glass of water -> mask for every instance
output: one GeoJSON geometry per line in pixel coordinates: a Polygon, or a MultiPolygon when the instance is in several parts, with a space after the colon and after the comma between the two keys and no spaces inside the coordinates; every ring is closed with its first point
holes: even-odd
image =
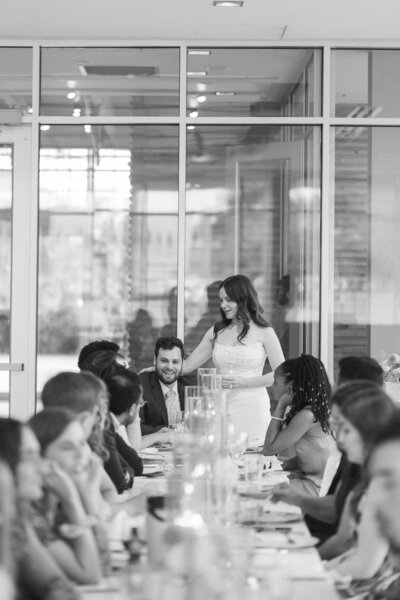
{"type": "Polygon", "coordinates": [[[244,454],[244,470],[245,480],[250,484],[260,485],[264,462],[264,457],[260,454],[244,454]]]}

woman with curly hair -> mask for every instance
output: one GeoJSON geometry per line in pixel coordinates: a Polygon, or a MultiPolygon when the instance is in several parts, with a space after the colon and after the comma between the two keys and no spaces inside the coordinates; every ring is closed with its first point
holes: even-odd
{"type": "Polygon", "coordinates": [[[291,481],[290,485],[312,495],[318,495],[325,467],[328,457],[336,451],[336,446],[329,423],[331,387],[324,365],[320,360],[310,355],[303,355],[298,358],[285,361],[276,369],[272,391],[277,404],[265,437],[263,454],[270,455],[285,452],[289,448],[293,449],[294,458],[285,467],[291,470],[289,477],[291,481]]]}
{"type": "Polygon", "coordinates": [[[219,296],[221,320],[208,330],[200,343],[184,362],[182,374],[188,374],[200,367],[212,357],[214,364],[223,377],[223,387],[229,390],[228,397],[228,414],[235,430],[247,432],[251,442],[262,441],[270,419],[269,399],[266,387],[272,385],[273,373],[263,374],[264,365],[267,358],[273,371],[283,362],[284,358],[279,341],[274,330],[262,316],[263,310],[260,304],[256,290],[250,280],[245,275],[234,275],[224,280],[219,287],[219,296]]]}

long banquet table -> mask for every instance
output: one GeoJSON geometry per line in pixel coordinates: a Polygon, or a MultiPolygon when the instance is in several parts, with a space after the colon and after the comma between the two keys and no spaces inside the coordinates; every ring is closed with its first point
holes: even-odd
{"type": "MultiPolygon", "coordinates": [[[[239,482],[239,500],[245,511],[251,511],[257,505],[261,515],[255,524],[248,523],[241,526],[253,530],[254,547],[252,553],[249,571],[253,576],[248,578],[249,586],[247,598],[256,600],[268,597],[268,600],[308,600],[313,599],[335,600],[339,597],[322,563],[299,509],[283,503],[271,504],[267,494],[253,493],[243,482],[239,482]],[[263,573],[273,572],[277,577],[283,578],[288,585],[284,586],[280,594],[266,593],[262,585],[263,573]],[[261,586],[250,587],[260,577],[261,586]],[[285,521],[280,522],[280,515],[285,515],[285,521]]],[[[143,582],[145,578],[157,576],[157,572],[144,562],[132,565],[120,560],[115,556],[118,567],[110,577],[104,579],[102,583],[96,586],[80,586],[83,600],[130,600],[134,598],[138,600],[169,600],[168,594],[162,594],[162,598],[151,596],[148,589],[143,590],[143,582]]],[[[138,498],[143,491],[144,496],[165,492],[166,488],[166,478],[163,476],[155,478],[140,477],[135,479],[135,488],[138,498]]],[[[266,468],[263,473],[261,489],[267,489],[268,486],[284,480],[285,474],[281,471],[280,464],[275,457],[265,457],[266,468]]],[[[133,522],[143,534],[145,517],[143,513],[133,517],[133,522]]]]}

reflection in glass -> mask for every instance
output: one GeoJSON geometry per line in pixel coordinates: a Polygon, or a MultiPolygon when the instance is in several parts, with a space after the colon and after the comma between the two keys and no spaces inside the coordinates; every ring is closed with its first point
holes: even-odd
{"type": "Polygon", "coordinates": [[[16,110],[24,114],[30,113],[32,109],[32,48],[6,48],[0,48],[0,110],[16,110]]]}
{"type": "Polygon", "coordinates": [[[400,117],[400,81],[396,74],[400,67],[400,50],[395,50],[341,49],[332,51],[333,63],[332,71],[333,83],[332,87],[333,95],[332,109],[334,116],[360,118],[371,117],[400,117]]]}
{"type": "Polygon", "coordinates": [[[42,48],[41,115],[91,116],[169,116],[178,114],[179,92],[179,50],[175,48],[42,48]]]}
{"type": "MultiPolygon", "coordinates": [[[[11,262],[12,228],[13,171],[13,150],[11,146],[4,145],[0,145],[0,363],[10,363],[10,320],[11,298],[11,262]]],[[[0,371],[0,416],[8,416],[9,412],[9,401],[10,371],[0,371]]]]}
{"type": "Polygon", "coordinates": [[[55,371],[76,368],[78,350],[89,341],[100,339],[114,340],[121,344],[123,353],[130,354],[132,364],[138,369],[151,364],[155,340],[163,326],[169,322],[169,292],[177,283],[178,130],[174,126],[93,126],[89,136],[82,126],[53,126],[41,135],[40,170],[40,209],[38,350],[39,356],[38,389],[55,371]]]}
{"type": "Polygon", "coordinates": [[[293,49],[259,48],[212,48],[200,50],[193,48],[188,50],[187,75],[187,115],[192,116],[243,116],[266,117],[291,116],[318,116],[321,112],[321,51],[317,49],[297,48],[293,49]]]}
{"type": "Polygon", "coordinates": [[[218,282],[237,271],[251,278],[258,292],[267,319],[277,330],[286,356],[297,356],[301,352],[317,352],[319,331],[320,207],[320,128],[267,126],[197,126],[188,131],[187,144],[188,149],[186,211],[186,277],[187,299],[185,304],[186,350],[191,351],[214,321],[219,318],[218,302],[214,289],[218,282]]]}
{"type": "Polygon", "coordinates": [[[379,127],[369,128],[340,127],[335,130],[335,286],[334,323],[334,357],[336,365],[341,357],[348,355],[370,355],[380,362],[393,353],[399,353],[400,339],[400,302],[399,298],[400,272],[398,256],[400,252],[399,240],[400,204],[399,196],[400,182],[398,165],[400,160],[400,129],[379,127]]]}

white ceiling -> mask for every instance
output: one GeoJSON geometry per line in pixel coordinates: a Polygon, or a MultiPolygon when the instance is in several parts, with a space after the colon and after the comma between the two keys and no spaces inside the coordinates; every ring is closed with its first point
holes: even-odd
{"type": "Polygon", "coordinates": [[[212,0],[1,0],[0,39],[65,39],[88,40],[93,39],[116,40],[233,40],[250,40],[259,41],[280,39],[283,30],[283,41],[307,40],[390,40],[398,40],[400,31],[400,0],[276,0],[245,0],[243,8],[222,9],[213,7],[212,0]]]}

